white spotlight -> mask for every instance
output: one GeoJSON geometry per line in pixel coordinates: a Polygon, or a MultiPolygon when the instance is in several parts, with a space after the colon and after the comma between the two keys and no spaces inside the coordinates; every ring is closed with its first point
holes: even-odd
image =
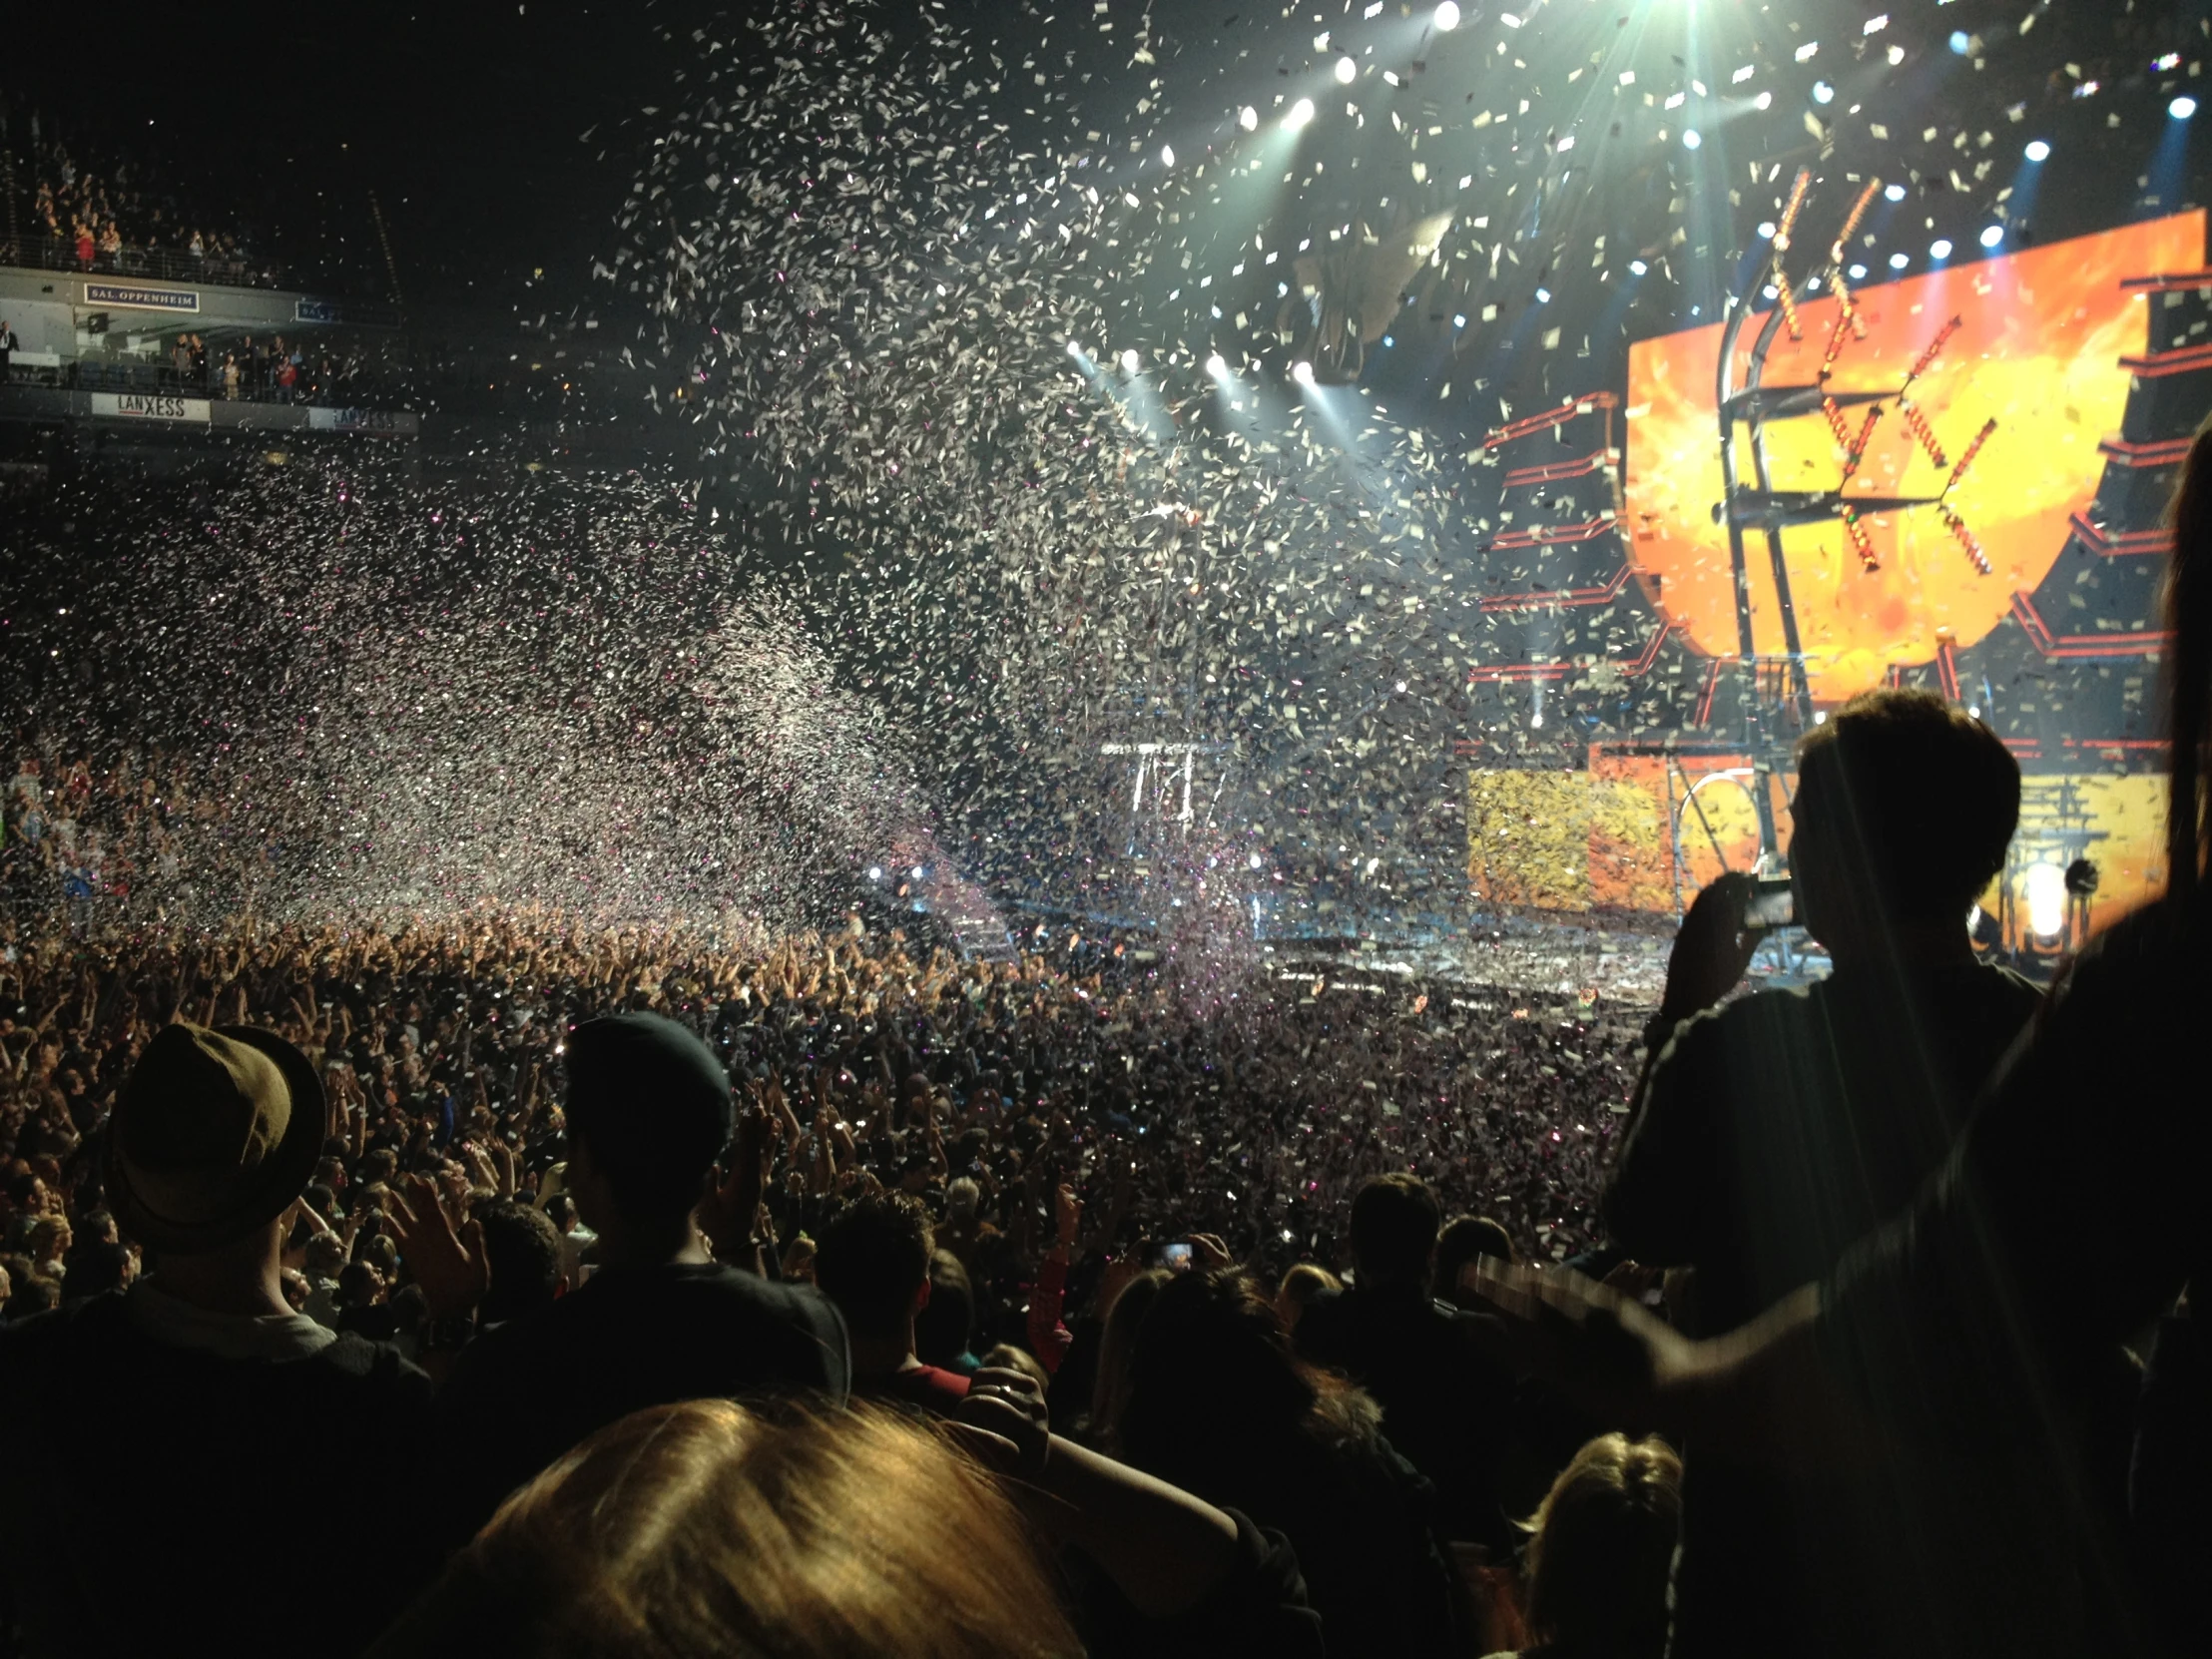
{"type": "Polygon", "coordinates": [[[1629,268],[1632,275],[1640,277],[1648,273],[1648,267],[1645,261],[1638,259],[1630,261],[1629,268]]]}
{"type": "Polygon", "coordinates": [[[1891,255],[1889,263],[1892,270],[1903,271],[1909,266],[1909,257],[1902,252],[1891,255]]]}
{"type": "Polygon", "coordinates": [[[1140,354],[1134,347],[1124,349],[1119,358],[1120,365],[1125,373],[1134,374],[1138,372],[1141,362],[1140,354]]]}
{"type": "Polygon", "coordinates": [[[1768,110],[1772,107],[1773,97],[1771,91],[1762,90],[1754,100],[1754,107],[1758,110],[1763,112],[1768,110]]]}
{"type": "Polygon", "coordinates": [[[2048,158],[2052,147],[2045,141],[2037,139],[2029,142],[2025,147],[2023,152],[2026,160],[2032,163],[2041,163],[2048,158]]]}
{"type": "Polygon", "coordinates": [[[1161,161],[1164,166],[1172,168],[1176,162],[1172,147],[1163,146],[1161,153],[1161,161]]]}
{"type": "Polygon", "coordinates": [[[1886,199],[1893,203],[1905,201],[1907,194],[1907,188],[1901,184],[1894,183],[1886,187],[1884,194],[1886,199]]]}
{"type": "Polygon", "coordinates": [[[1225,358],[1217,352],[1210,355],[1206,361],[1205,367],[1208,374],[1216,378],[1225,378],[1229,370],[1225,358]]]}
{"type": "Polygon", "coordinates": [[[2175,120],[2186,121],[2192,118],[2197,109],[2197,102],[2193,97],[2183,95],[2175,98],[2169,105],[2169,115],[2175,120]]]}
{"type": "Polygon", "coordinates": [[[1238,121],[1239,127],[1248,132],[1255,131],[1259,124],[1259,113],[1253,106],[1245,106],[1239,112],[1238,121]]]}
{"type": "Polygon", "coordinates": [[[1339,59],[1335,67],[1335,78],[1342,84],[1351,84],[1358,77],[1358,65],[1353,58],[1347,56],[1339,59]]]}
{"type": "Polygon", "coordinates": [[[1437,7],[1433,17],[1434,27],[1441,32],[1448,32],[1456,28],[1461,18],[1460,8],[1450,0],[1445,0],[1437,7]]]}
{"type": "Polygon", "coordinates": [[[1315,372],[1310,362],[1302,360],[1293,364],[1292,373],[1294,380],[1303,386],[1311,386],[1315,384],[1315,372]]]}
{"type": "Polygon", "coordinates": [[[1302,129],[1314,119],[1316,111],[1313,101],[1307,98],[1301,98],[1292,107],[1285,117],[1284,125],[1288,130],[1295,131],[1302,129]]]}
{"type": "Polygon", "coordinates": [[[1952,252],[1952,243],[1947,239],[1937,239],[1931,247],[1931,258],[1936,261],[1948,260],[1952,252]]]}
{"type": "Polygon", "coordinates": [[[1817,81],[1812,88],[1812,95],[1816,103],[1826,105],[1832,101],[1835,95],[1835,88],[1825,81],[1817,81]]]}
{"type": "Polygon", "coordinates": [[[1775,223],[1771,221],[1760,222],[1756,229],[1756,235],[1762,240],[1773,240],[1777,235],[1778,229],[1775,223]]]}
{"type": "Polygon", "coordinates": [[[1699,149],[1702,143],[1702,137],[1696,129],[1688,129],[1683,133],[1682,140],[1684,147],[1693,151],[1699,149]]]}
{"type": "Polygon", "coordinates": [[[2063,931],[2066,896],[2063,871],[2054,863],[2038,862],[2027,867],[2023,884],[2030,928],[2037,936],[2048,939],[2063,931]]]}
{"type": "Polygon", "coordinates": [[[1086,357],[1086,351],[1080,342],[1071,338],[1067,343],[1066,350],[1071,357],[1080,361],[1086,357]]]}
{"type": "Polygon", "coordinates": [[[1982,231],[1979,238],[1980,244],[1984,249],[1996,249],[2001,243],[2005,233],[2001,225],[1991,224],[1982,231]]]}
{"type": "Polygon", "coordinates": [[[1550,291],[1547,287],[1539,285],[1535,290],[1535,298],[1539,304],[1548,304],[1552,296],[1550,291]]]}

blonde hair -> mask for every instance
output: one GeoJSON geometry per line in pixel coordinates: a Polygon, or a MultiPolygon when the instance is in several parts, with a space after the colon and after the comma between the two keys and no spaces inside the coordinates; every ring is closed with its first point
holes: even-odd
{"type": "Polygon", "coordinates": [[[1681,1462],[1673,1448],[1656,1436],[1634,1441],[1615,1431],[1589,1440],[1562,1471],[1526,1525],[1533,1531],[1524,1560],[1525,1614],[1530,1633],[1545,1644],[1612,1653],[1661,1655],[1666,1645],[1668,1578],[1679,1533],[1681,1462]]]}
{"type": "Polygon", "coordinates": [[[983,1469],[928,1426],[869,1405],[831,1412],[791,1405],[756,1410],[725,1400],[699,1400],[641,1410],[600,1431],[512,1495],[453,1564],[520,1650],[559,1659],[706,1659],[707,1655],[817,1656],[895,1653],[937,1659],[1082,1653],[1016,1509],[983,1469]]]}

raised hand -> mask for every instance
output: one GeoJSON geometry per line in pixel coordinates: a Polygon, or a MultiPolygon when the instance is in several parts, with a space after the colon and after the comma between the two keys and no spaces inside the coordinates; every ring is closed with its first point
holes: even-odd
{"type": "Polygon", "coordinates": [[[439,1202],[436,1186],[424,1176],[410,1174],[401,1177],[390,1188],[386,1224],[393,1235],[404,1262],[422,1288],[433,1319],[456,1318],[470,1313],[488,1293],[492,1276],[479,1222],[471,1217],[457,1230],[439,1202]]]}
{"type": "Polygon", "coordinates": [[[1742,871],[1724,873],[1700,892],[1683,921],[1671,952],[1661,1018],[1672,1021],[1684,1020],[1718,1003],[1741,980],[1759,941],[1759,934],[1746,927],[1746,909],[1757,888],[1754,877],[1742,871]]]}

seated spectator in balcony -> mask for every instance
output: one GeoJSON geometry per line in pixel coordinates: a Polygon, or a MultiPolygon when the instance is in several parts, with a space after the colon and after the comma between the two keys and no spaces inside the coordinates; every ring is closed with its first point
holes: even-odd
{"type": "Polygon", "coordinates": [[[119,1095],[106,1133],[104,1187],[125,1233],[155,1255],[155,1272],[122,1295],[102,1295],[0,1334],[0,1466],[7,1469],[7,1500],[0,1504],[0,1571],[24,1652],[143,1653],[175,1648],[180,1630],[223,1632],[223,1643],[239,1653],[289,1651],[310,1631],[315,1647],[354,1652],[391,1616],[393,1597],[434,1563],[415,1554],[406,1517],[413,1456],[428,1421],[428,1382],[388,1348],[330,1333],[287,1306],[279,1278],[285,1221],[322,1145],[326,1109],[314,1067],[292,1046],[265,1030],[176,1023],[151,1039],[119,1095]],[[301,1448],[320,1441],[342,1423],[349,1453],[378,1476],[319,1514],[316,1536],[354,1575],[339,1596],[320,1573],[281,1571],[273,1552],[288,1517],[301,1515],[301,1448]],[[90,1543],[123,1523],[136,1531],[127,1571],[90,1543]]]}
{"type": "Polygon", "coordinates": [[[710,1049],[691,1031],[657,1015],[621,1014],[587,1021],[568,1040],[566,1188],[596,1237],[601,1266],[581,1289],[470,1338],[468,1330],[493,1283],[480,1222],[455,1231],[426,1179],[404,1177],[389,1218],[409,1268],[429,1300],[428,1359],[450,1375],[439,1398],[444,1542],[466,1539],[512,1490],[602,1426],[646,1406],[699,1397],[734,1397],[761,1390],[812,1390],[841,1400],[850,1375],[844,1328],[834,1308],[814,1291],[776,1284],[715,1261],[695,1213],[715,1188],[716,1161],[730,1137],[734,1118],[727,1074],[710,1049]]]}
{"type": "Polygon", "coordinates": [[[850,1336],[854,1390],[895,1399],[931,1412],[948,1413],[968,1391],[967,1377],[923,1363],[916,1355],[916,1319],[931,1302],[933,1240],[926,1210],[918,1199],[900,1193],[874,1193],[851,1202],[826,1226],[816,1254],[816,1276],[821,1289],[839,1308],[850,1336]]]}

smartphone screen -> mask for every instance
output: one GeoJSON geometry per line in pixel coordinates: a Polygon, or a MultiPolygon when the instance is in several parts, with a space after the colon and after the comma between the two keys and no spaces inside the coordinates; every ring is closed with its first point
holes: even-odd
{"type": "Polygon", "coordinates": [[[1193,1257],[1193,1247],[1187,1242],[1165,1244],[1160,1251],[1160,1265],[1172,1271],[1183,1271],[1190,1268],[1193,1257]]]}
{"type": "Polygon", "coordinates": [[[1769,876],[1758,879],[1756,890],[1745,911],[1745,925],[1752,930],[1767,930],[1795,925],[1794,894],[1790,878],[1786,876],[1769,876]]]}

